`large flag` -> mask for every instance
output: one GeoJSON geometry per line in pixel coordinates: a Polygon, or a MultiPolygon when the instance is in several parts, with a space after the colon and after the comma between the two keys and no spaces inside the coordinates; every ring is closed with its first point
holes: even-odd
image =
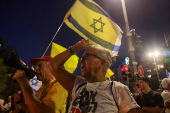
{"type": "Polygon", "coordinates": [[[68,27],[69,27],[72,29],[85,39],[89,39],[92,44],[96,44],[96,43],[100,45],[106,49],[110,50],[113,54],[113,55],[117,55],[121,44],[122,32],[122,31],[120,28],[114,21],[107,13],[106,11],[105,11],[97,4],[92,0],[76,0],[76,1],[69,11],[67,13],[64,19],[64,21],[68,27]]]}
{"type": "Polygon", "coordinates": [[[114,74],[111,69],[108,69],[105,76],[107,78],[110,80],[110,78],[113,74],[114,76],[114,74]]]}
{"type": "MultiPolygon", "coordinates": [[[[68,72],[73,73],[77,67],[79,58],[77,55],[73,55],[65,62],[64,67],[68,72]]],[[[49,56],[53,57],[57,55],[66,50],[67,50],[67,49],[53,42],[52,45],[51,51],[51,55],[49,56]]]]}

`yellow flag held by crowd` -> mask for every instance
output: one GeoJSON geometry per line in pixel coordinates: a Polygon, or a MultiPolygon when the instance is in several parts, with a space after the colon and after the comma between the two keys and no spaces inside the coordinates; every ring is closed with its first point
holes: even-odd
{"type": "Polygon", "coordinates": [[[64,21],[68,27],[69,27],[72,29],[85,39],[89,39],[92,44],[96,44],[96,43],[100,45],[106,49],[107,49],[114,54],[112,55],[117,55],[121,44],[122,32],[122,31],[120,28],[114,21],[107,13],[107,12],[102,9],[99,5],[92,0],[76,0],[76,1],[69,11],[67,13],[64,19],[64,21]]]}
{"type": "Polygon", "coordinates": [[[108,77],[110,81],[110,78],[113,74],[114,76],[114,74],[111,69],[108,69],[105,76],[107,79],[108,77]]]}
{"type": "MultiPolygon", "coordinates": [[[[65,62],[64,66],[65,70],[66,70],[71,73],[73,73],[77,67],[79,58],[77,55],[73,55],[65,62]]],[[[66,50],[68,50],[66,48],[62,47],[62,46],[57,44],[53,42],[52,45],[51,52],[50,56],[53,57],[57,55],[66,50]]]]}

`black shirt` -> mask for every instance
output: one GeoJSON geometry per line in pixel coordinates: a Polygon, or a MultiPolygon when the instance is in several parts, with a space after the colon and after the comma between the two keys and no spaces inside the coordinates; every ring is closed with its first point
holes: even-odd
{"type": "Polygon", "coordinates": [[[132,95],[135,100],[136,100],[137,96],[138,98],[139,93],[135,93],[132,95]]]}
{"type": "Polygon", "coordinates": [[[148,107],[154,107],[159,106],[157,107],[163,108],[164,106],[164,101],[162,97],[158,92],[152,91],[151,91],[146,94],[141,91],[138,96],[137,96],[135,100],[136,100],[136,101],[140,107],[145,107],[143,106],[148,107]]]}

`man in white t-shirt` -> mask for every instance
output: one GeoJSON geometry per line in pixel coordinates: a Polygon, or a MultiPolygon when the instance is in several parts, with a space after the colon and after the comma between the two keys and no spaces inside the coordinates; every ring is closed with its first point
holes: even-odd
{"type": "Polygon", "coordinates": [[[73,97],[73,100],[70,107],[69,111],[75,111],[75,109],[80,110],[82,113],[87,112],[106,113],[118,113],[118,111],[122,113],[125,113],[131,109],[139,107],[135,101],[132,97],[130,92],[127,86],[124,85],[119,82],[114,81],[114,82],[106,80],[107,81],[91,83],[87,82],[81,77],[77,77],[75,81],[72,93],[73,97]],[[80,109],[77,109],[78,108],[80,109]]]}
{"type": "Polygon", "coordinates": [[[73,98],[68,113],[123,113],[139,113],[139,108],[140,108],[137,103],[136,103],[129,90],[126,86],[118,82],[107,81],[105,77],[106,72],[107,70],[111,65],[111,64],[115,62],[115,57],[110,55],[112,54],[109,51],[102,48],[98,45],[91,45],[88,40],[83,40],[82,38],[82,40],[76,43],[75,45],[71,46],[65,51],[56,56],[50,61],[49,60],[48,65],[51,71],[60,84],[71,94],[73,95],[73,98]],[[79,77],[72,74],[68,72],[62,68],[63,63],[69,59],[72,55],[85,48],[86,48],[86,50],[83,55],[83,56],[80,61],[81,65],[81,67],[82,77],[79,77]]]}
{"type": "MultiPolygon", "coordinates": [[[[170,79],[167,78],[165,78],[162,80],[162,86],[164,88],[164,90],[161,95],[166,103],[167,100],[170,100],[170,79]]],[[[170,108],[168,108],[168,106],[166,106],[166,110],[165,110],[165,113],[170,113],[170,108]]],[[[166,105],[166,104],[165,105],[166,105]]],[[[169,107],[170,107],[170,106],[169,107]]]]}

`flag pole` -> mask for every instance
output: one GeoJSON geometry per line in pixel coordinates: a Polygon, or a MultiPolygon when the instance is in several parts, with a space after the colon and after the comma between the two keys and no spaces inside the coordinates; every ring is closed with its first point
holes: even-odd
{"type": "Polygon", "coordinates": [[[54,39],[58,33],[60,29],[64,22],[65,21],[63,21],[58,29],[52,39],[50,43],[46,49],[43,55],[42,54],[42,58],[46,53],[54,39]]]}
{"type": "Polygon", "coordinates": [[[130,60],[133,67],[132,70],[133,70],[132,75],[133,79],[134,77],[134,82],[138,81],[137,80],[137,73],[138,75],[137,67],[137,63],[135,59],[135,56],[134,51],[135,51],[133,46],[131,36],[132,38],[132,33],[130,33],[130,30],[128,20],[126,9],[125,5],[125,1],[123,0],[121,0],[123,11],[123,12],[125,23],[126,34],[128,46],[128,51],[130,56],[130,60]]]}

